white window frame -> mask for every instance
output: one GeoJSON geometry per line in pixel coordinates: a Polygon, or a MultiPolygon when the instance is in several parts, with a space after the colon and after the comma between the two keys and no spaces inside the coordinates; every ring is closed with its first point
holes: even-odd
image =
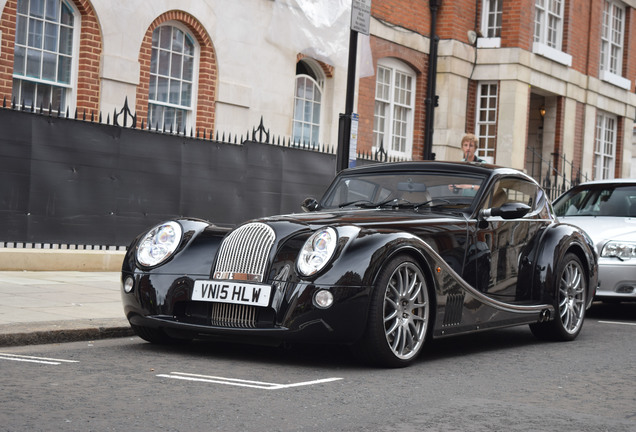
{"type": "Polygon", "coordinates": [[[294,143],[302,146],[307,145],[316,148],[321,141],[324,98],[324,89],[325,77],[320,67],[311,58],[303,58],[300,61],[311,70],[315,78],[307,74],[299,74],[295,76],[294,95],[294,105],[292,123],[292,138],[294,143]],[[313,85],[313,91],[310,99],[304,96],[300,97],[298,94],[298,85],[300,80],[309,80],[313,85]],[[313,108],[308,117],[306,110],[308,106],[314,107],[318,105],[317,120],[315,116],[316,112],[313,108]],[[309,129],[309,136],[314,137],[313,131],[317,130],[314,139],[306,139],[305,131],[309,129]],[[316,90],[320,96],[320,100],[316,102],[315,95],[316,90]],[[297,112],[299,105],[302,105],[302,113],[297,112]]]}
{"type": "Polygon", "coordinates": [[[595,180],[608,179],[613,179],[615,175],[616,152],[618,131],[618,120],[617,116],[603,112],[597,112],[596,121],[596,128],[594,152],[593,171],[595,180]]]}
{"type": "Polygon", "coordinates": [[[497,124],[498,114],[499,90],[498,81],[479,81],[477,88],[476,108],[475,113],[475,135],[478,141],[478,147],[476,155],[490,163],[494,163],[496,151],[497,124]]]}
{"type": "Polygon", "coordinates": [[[564,18],[563,13],[565,0],[535,0],[535,12],[533,53],[543,56],[552,60],[570,67],[572,64],[572,56],[562,51],[563,27],[564,18]],[[556,9],[551,7],[556,5],[556,9]]]}
{"type": "Polygon", "coordinates": [[[503,22],[502,17],[503,0],[483,0],[482,16],[481,23],[481,32],[483,36],[477,40],[477,46],[481,48],[499,48],[501,45],[501,34],[503,22]]]}
{"type": "Polygon", "coordinates": [[[380,140],[382,140],[382,147],[388,156],[408,160],[412,159],[414,117],[417,81],[416,73],[404,63],[394,58],[383,58],[378,60],[376,72],[376,86],[373,133],[373,152],[378,151],[380,147],[380,140]],[[404,95],[409,95],[409,101],[405,103],[396,101],[396,91],[399,90],[396,85],[396,76],[400,76],[410,83],[410,88],[404,90],[404,95]],[[378,94],[378,72],[381,68],[390,74],[389,88],[387,97],[378,94]],[[384,107],[384,116],[380,117],[377,110],[380,106],[384,107]],[[402,119],[396,119],[398,113],[404,115],[402,119]],[[395,148],[396,144],[404,149],[395,148]]]}
{"type": "MultiPolygon", "coordinates": [[[[168,21],[163,23],[153,30],[153,33],[162,27],[173,27],[183,32],[185,37],[189,38],[193,45],[193,57],[191,91],[191,98],[189,106],[162,101],[155,100],[150,98],[150,87],[152,84],[149,85],[148,102],[148,117],[149,127],[153,128],[157,127],[156,121],[151,123],[150,117],[151,115],[151,105],[185,111],[185,125],[172,129],[174,133],[179,133],[189,129],[196,123],[196,110],[198,98],[198,83],[200,55],[200,47],[196,39],[188,28],[179,21],[168,21]]],[[[171,128],[170,125],[165,125],[162,117],[162,123],[158,125],[159,129],[164,129],[168,132],[171,128]]],[[[152,81],[154,73],[150,70],[150,78],[152,81]]]]}
{"type": "Polygon", "coordinates": [[[627,90],[631,89],[631,82],[622,76],[624,44],[625,32],[626,10],[622,3],[614,0],[604,0],[603,5],[603,11],[601,35],[601,53],[599,78],[627,90]]]}
{"type": "MultiPolygon", "coordinates": [[[[29,82],[38,86],[42,85],[52,87],[56,87],[64,89],[64,103],[59,106],[50,105],[52,110],[69,111],[74,111],[76,104],[76,99],[77,77],[81,23],[81,15],[78,10],[72,2],[65,0],[60,0],[58,4],[63,4],[71,11],[73,16],[71,61],[69,82],[67,83],[49,80],[37,77],[30,77],[26,74],[15,74],[15,62],[12,76],[14,81],[13,88],[14,96],[16,91],[15,86],[16,79],[22,82],[29,82]]],[[[22,107],[23,97],[20,90],[15,100],[16,106],[22,107]]],[[[43,111],[48,111],[49,103],[42,103],[42,107],[43,111]]],[[[25,108],[31,108],[33,103],[28,103],[25,100],[25,108]]],[[[36,100],[34,109],[39,109],[39,106],[36,100]]],[[[16,39],[17,37],[17,17],[16,15],[16,39]]],[[[15,46],[21,46],[16,40],[15,46]]],[[[42,52],[46,51],[53,52],[42,48],[42,52]]],[[[44,39],[44,29],[41,37],[44,39]]],[[[58,44],[59,42],[59,32],[58,34],[58,44]]],[[[46,7],[46,1],[43,6],[46,7]]]]}

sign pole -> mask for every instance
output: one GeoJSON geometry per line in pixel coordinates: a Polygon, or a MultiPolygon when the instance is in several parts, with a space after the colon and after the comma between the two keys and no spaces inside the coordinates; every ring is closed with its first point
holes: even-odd
{"type": "Polygon", "coordinates": [[[340,114],[339,123],[339,139],[337,163],[337,173],[348,167],[349,157],[349,146],[351,131],[351,120],[353,111],[355,82],[356,76],[356,67],[357,47],[358,33],[353,30],[350,31],[349,54],[348,63],[347,86],[345,105],[345,114],[340,114]]]}
{"type": "Polygon", "coordinates": [[[353,112],[355,87],[356,83],[356,67],[357,55],[358,33],[369,34],[371,4],[371,0],[352,0],[351,28],[350,33],[348,61],[347,87],[345,105],[345,113],[339,115],[338,145],[336,161],[336,173],[350,166],[350,161],[353,157],[353,165],[355,165],[356,154],[351,155],[352,133],[352,119],[356,122],[354,126],[355,130],[355,144],[357,145],[357,121],[358,117],[353,112]]]}

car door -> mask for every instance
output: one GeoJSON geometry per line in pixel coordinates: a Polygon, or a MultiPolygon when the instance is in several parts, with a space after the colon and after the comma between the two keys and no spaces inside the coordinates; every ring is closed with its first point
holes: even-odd
{"type": "Polygon", "coordinates": [[[531,207],[530,211],[525,217],[506,220],[501,217],[489,217],[477,224],[475,233],[476,263],[476,283],[478,289],[492,298],[506,302],[524,302],[530,300],[531,293],[526,288],[528,284],[518,284],[519,269],[535,238],[543,225],[535,211],[539,190],[536,184],[520,178],[504,178],[499,180],[484,201],[483,208],[494,208],[499,207],[506,203],[524,203],[531,207]]]}

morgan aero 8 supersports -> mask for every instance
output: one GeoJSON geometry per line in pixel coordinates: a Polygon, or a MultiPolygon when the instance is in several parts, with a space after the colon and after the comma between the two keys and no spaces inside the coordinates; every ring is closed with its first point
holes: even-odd
{"type": "Polygon", "coordinates": [[[217,339],[256,343],[310,342],[348,345],[365,360],[386,367],[408,366],[424,351],[428,340],[498,328],[528,324],[533,334],[542,339],[568,341],[577,338],[598,284],[597,254],[589,237],[580,228],[559,222],[543,189],[530,177],[514,169],[474,163],[424,161],[375,164],[340,171],[321,199],[307,198],[302,204],[303,212],[252,220],[230,229],[199,219],[179,218],[158,224],[135,239],[127,250],[122,269],[122,297],[125,314],[136,334],[150,343],[168,343],[198,339],[217,339]]]}

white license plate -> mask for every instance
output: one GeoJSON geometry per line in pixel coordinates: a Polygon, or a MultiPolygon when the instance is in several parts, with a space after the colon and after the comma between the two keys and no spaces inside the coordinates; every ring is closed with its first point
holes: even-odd
{"type": "Polygon", "coordinates": [[[267,285],[239,282],[211,280],[195,280],[192,296],[192,300],[214,302],[239,304],[268,307],[271,291],[271,286],[267,285]]]}

